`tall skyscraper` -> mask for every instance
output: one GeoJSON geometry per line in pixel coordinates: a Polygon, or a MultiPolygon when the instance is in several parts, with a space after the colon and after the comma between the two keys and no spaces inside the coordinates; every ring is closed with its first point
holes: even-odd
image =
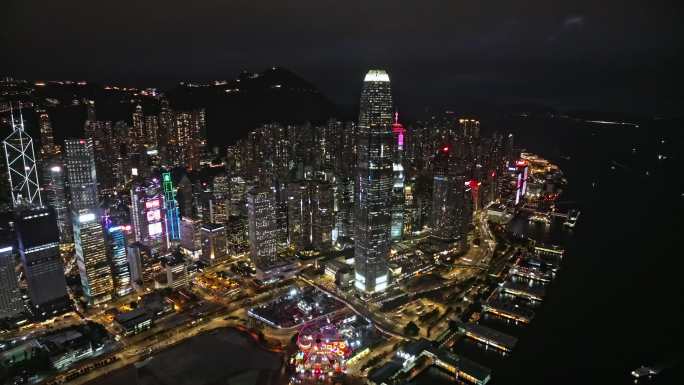
{"type": "Polygon", "coordinates": [[[199,168],[200,154],[204,144],[204,135],[206,128],[205,109],[196,109],[191,111],[176,111],[175,116],[173,131],[169,139],[169,144],[175,152],[180,165],[183,165],[190,170],[195,170],[199,168]]]}
{"type": "Polygon", "coordinates": [[[230,191],[229,178],[224,173],[213,177],[212,190],[212,195],[209,202],[210,206],[210,214],[211,222],[221,224],[225,224],[228,219],[230,207],[230,191]]]}
{"type": "Polygon", "coordinates": [[[159,121],[157,116],[153,115],[145,116],[145,145],[149,148],[157,148],[159,143],[158,142],[159,121]]]}
{"type": "Polygon", "coordinates": [[[77,212],[83,209],[91,210],[98,207],[98,200],[97,179],[93,141],[90,137],[87,139],[69,139],[65,140],[65,145],[66,163],[71,195],[71,206],[73,211],[77,212]]]}
{"type": "Polygon", "coordinates": [[[394,140],[393,179],[392,198],[392,209],[391,240],[394,242],[399,241],[403,238],[404,220],[404,189],[405,179],[403,163],[404,137],[404,127],[398,122],[398,113],[395,113],[392,129],[394,140]]]}
{"type": "Polygon", "coordinates": [[[17,277],[15,269],[14,249],[13,242],[0,242],[0,319],[16,317],[22,312],[24,308],[20,290],[18,286],[17,277]]]}
{"type": "Polygon", "coordinates": [[[69,243],[73,241],[73,229],[71,219],[71,214],[67,206],[67,201],[65,187],[65,171],[59,160],[53,160],[46,164],[44,177],[45,181],[44,187],[46,204],[55,210],[59,232],[60,242],[65,243],[69,243]]]}
{"type": "Polygon", "coordinates": [[[174,117],[168,99],[162,99],[160,105],[160,110],[158,119],[157,142],[160,156],[164,163],[171,165],[174,163],[169,156],[169,145],[170,135],[172,134],[174,123],[174,117]]]}
{"type": "Polygon", "coordinates": [[[301,181],[288,184],[287,195],[288,239],[288,244],[300,250],[310,248],[322,251],[328,250],[332,245],[332,240],[334,220],[334,206],[333,193],[330,183],[322,181],[301,181]]]}
{"type": "Polygon", "coordinates": [[[340,175],[335,181],[334,205],[336,218],[335,229],[336,231],[335,236],[336,240],[340,238],[353,238],[354,234],[354,178],[349,175],[340,175]]]}
{"type": "Polygon", "coordinates": [[[450,240],[460,239],[464,242],[464,232],[470,222],[464,213],[466,192],[466,186],[465,169],[461,158],[454,153],[454,149],[448,145],[444,145],[437,153],[434,158],[433,196],[432,205],[432,219],[433,235],[450,240]]]}
{"type": "Polygon", "coordinates": [[[33,139],[25,132],[23,117],[20,111],[20,119],[18,124],[15,120],[13,112],[10,113],[10,122],[12,126],[12,133],[4,139],[3,143],[6,159],[7,170],[9,175],[10,188],[12,200],[14,207],[29,205],[33,205],[42,206],[42,198],[40,192],[37,164],[33,144],[33,139]]]}
{"type": "Polygon", "coordinates": [[[370,70],[366,75],[361,93],[357,140],[357,162],[355,216],[355,287],[366,295],[385,290],[389,282],[387,259],[389,254],[390,238],[393,175],[392,160],[392,101],[389,75],[383,70],[370,70]]]}
{"type": "Polygon", "coordinates": [[[263,272],[270,269],[277,263],[276,254],[276,204],[273,192],[269,187],[255,187],[249,191],[247,195],[249,230],[250,250],[251,259],[257,269],[263,272]]]}
{"type": "Polygon", "coordinates": [[[84,295],[88,304],[92,305],[111,300],[114,291],[111,267],[107,258],[103,227],[100,220],[100,211],[98,205],[97,176],[92,138],[87,139],[73,139],[65,141],[66,160],[72,199],[72,218],[77,267],[78,266],[84,295]]]}
{"type": "Polygon", "coordinates": [[[32,311],[35,317],[44,318],[59,314],[69,309],[71,305],[67,292],[63,263],[59,251],[59,235],[54,212],[51,208],[31,208],[17,212],[17,217],[15,222],[20,254],[27,280],[30,298],[32,303],[32,311]]]}
{"type": "Polygon", "coordinates": [[[131,131],[131,135],[134,143],[137,146],[142,146],[146,140],[145,135],[145,117],[143,113],[142,105],[137,105],[132,115],[132,120],[133,126],[131,131]]]}
{"type": "Polygon", "coordinates": [[[59,148],[55,144],[53,130],[51,124],[50,118],[46,110],[41,108],[37,108],[36,111],[40,133],[41,154],[43,159],[47,159],[56,155],[59,153],[59,148]]]}
{"type": "Polygon", "coordinates": [[[167,240],[167,243],[174,241],[179,241],[181,237],[180,218],[178,204],[176,198],[176,191],[173,185],[171,174],[172,173],[166,172],[162,174],[163,189],[164,191],[165,217],[166,216],[165,220],[167,240]]]}
{"type": "Polygon", "coordinates": [[[111,300],[114,292],[114,287],[112,275],[112,269],[107,256],[103,227],[95,210],[82,209],[74,220],[74,236],[77,267],[78,265],[84,297],[89,305],[94,305],[111,300]]]}

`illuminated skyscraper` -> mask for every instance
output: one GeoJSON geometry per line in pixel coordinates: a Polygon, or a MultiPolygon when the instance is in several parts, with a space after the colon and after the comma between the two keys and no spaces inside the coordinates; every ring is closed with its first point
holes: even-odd
{"type": "Polygon", "coordinates": [[[107,256],[103,227],[99,220],[98,210],[81,209],[78,216],[74,216],[74,239],[77,265],[79,270],[84,297],[89,305],[93,305],[108,301],[113,298],[114,289],[112,275],[112,269],[107,256]]]}
{"type": "Polygon", "coordinates": [[[131,280],[131,275],[127,255],[127,246],[125,228],[124,226],[112,226],[107,229],[107,250],[111,265],[113,279],[114,291],[118,297],[128,294],[132,291],[131,280]]]}
{"type": "Polygon", "coordinates": [[[167,249],[167,244],[164,202],[161,186],[157,177],[152,179],[140,180],[134,182],[131,189],[131,220],[136,241],[140,242],[151,248],[154,255],[164,253],[167,249]]]}
{"type": "Polygon", "coordinates": [[[59,153],[59,148],[55,144],[53,130],[51,124],[50,118],[46,110],[41,108],[37,108],[36,111],[40,133],[41,154],[44,160],[45,159],[55,156],[59,153]]]}
{"type": "Polygon", "coordinates": [[[249,229],[250,251],[251,259],[258,270],[265,271],[272,267],[277,263],[276,254],[276,204],[273,192],[270,187],[255,187],[248,192],[247,197],[249,229]]]}
{"type": "Polygon", "coordinates": [[[133,126],[130,132],[134,143],[141,146],[146,141],[145,134],[145,119],[141,105],[137,105],[132,115],[132,120],[133,126]]]}
{"type": "Polygon", "coordinates": [[[145,145],[149,148],[158,148],[158,141],[159,121],[157,116],[153,115],[145,116],[145,145]]]}
{"type": "Polygon", "coordinates": [[[162,174],[162,178],[164,194],[165,214],[165,223],[166,227],[167,243],[171,241],[177,241],[181,239],[180,218],[178,205],[176,199],[176,192],[173,185],[171,173],[167,172],[162,174]]]}
{"type": "Polygon", "coordinates": [[[310,233],[311,213],[308,194],[308,189],[306,183],[290,183],[288,186],[287,196],[288,202],[288,245],[297,249],[302,249],[310,246],[310,233]]]}
{"type": "Polygon", "coordinates": [[[394,141],[393,177],[392,200],[392,209],[391,240],[394,242],[399,241],[403,238],[404,220],[404,187],[405,179],[403,163],[404,137],[404,127],[398,122],[398,113],[395,113],[394,123],[392,126],[392,130],[394,141]]]}
{"type": "Polygon", "coordinates": [[[173,112],[170,107],[169,101],[166,99],[162,99],[160,106],[160,111],[158,120],[157,143],[161,159],[167,164],[171,164],[175,163],[169,158],[169,144],[170,136],[173,130],[174,120],[173,112]]]}
{"type": "Polygon", "coordinates": [[[515,205],[519,204],[524,198],[526,194],[527,190],[528,169],[528,165],[526,161],[521,159],[521,160],[516,161],[515,165],[516,173],[516,186],[515,205]]]}
{"type": "Polygon", "coordinates": [[[47,163],[45,169],[45,180],[44,189],[46,197],[45,197],[47,205],[55,210],[59,232],[60,243],[69,243],[73,242],[73,229],[71,219],[71,214],[67,206],[65,186],[65,172],[64,168],[58,160],[54,160],[47,163]]]}
{"type": "Polygon", "coordinates": [[[433,196],[432,207],[432,220],[433,234],[444,239],[453,240],[462,238],[464,229],[467,229],[469,222],[464,223],[465,217],[464,213],[466,192],[466,179],[462,163],[451,146],[445,144],[437,153],[434,158],[433,196]]]}
{"type": "Polygon", "coordinates": [[[210,214],[211,222],[215,223],[224,224],[227,222],[230,208],[230,201],[229,178],[224,174],[214,176],[212,186],[213,184],[212,195],[209,202],[210,206],[210,214]]]}
{"type": "Polygon", "coordinates": [[[326,251],[332,246],[332,236],[334,219],[333,212],[333,193],[329,183],[321,181],[302,181],[289,184],[287,194],[288,228],[288,243],[298,249],[311,248],[326,251]]]}
{"type": "Polygon", "coordinates": [[[77,212],[82,209],[93,209],[98,207],[98,200],[97,179],[93,141],[90,137],[89,139],[69,139],[65,140],[65,145],[66,163],[71,195],[71,206],[73,211],[77,212]]]}
{"type": "Polygon", "coordinates": [[[2,242],[0,245],[0,319],[16,317],[22,312],[24,308],[20,290],[18,286],[17,277],[15,269],[14,249],[13,242],[2,242]]]}
{"type": "Polygon", "coordinates": [[[14,207],[30,205],[42,206],[36,159],[32,139],[25,131],[23,117],[20,111],[20,120],[18,124],[15,120],[12,111],[9,117],[13,132],[8,135],[3,142],[9,179],[12,200],[14,207]]]}
{"type": "Polygon", "coordinates": [[[107,258],[103,227],[100,221],[100,211],[98,205],[97,176],[92,138],[65,140],[66,163],[72,200],[72,213],[73,231],[77,265],[79,269],[84,296],[88,304],[92,305],[111,300],[114,291],[111,267],[107,258]]]}
{"type": "Polygon", "coordinates": [[[197,109],[190,111],[176,111],[173,129],[169,139],[169,144],[173,149],[179,165],[183,165],[190,170],[195,170],[199,168],[200,154],[204,144],[204,135],[206,128],[205,109],[197,109]]]}
{"type": "Polygon", "coordinates": [[[354,232],[354,178],[348,175],[341,175],[334,180],[336,182],[334,195],[335,221],[335,240],[342,237],[349,238],[353,238],[354,232]]]}
{"type": "Polygon", "coordinates": [[[389,282],[387,259],[389,254],[391,219],[393,174],[392,161],[392,101],[389,75],[383,70],[370,70],[366,75],[361,93],[357,140],[357,164],[356,187],[355,216],[355,287],[366,295],[385,290],[389,282]]]}
{"type": "Polygon", "coordinates": [[[70,309],[71,305],[67,292],[63,265],[59,250],[59,236],[54,211],[50,208],[32,208],[19,211],[15,222],[20,254],[26,276],[34,317],[45,318],[59,314],[70,309]]]}
{"type": "Polygon", "coordinates": [[[474,119],[460,118],[458,121],[459,127],[461,131],[463,137],[471,141],[475,139],[479,138],[480,127],[480,123],[478,120],[474,119]]]}

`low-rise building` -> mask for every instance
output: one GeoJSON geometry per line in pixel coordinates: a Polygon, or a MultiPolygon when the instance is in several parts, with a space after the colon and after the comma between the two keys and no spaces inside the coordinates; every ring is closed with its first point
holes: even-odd
{"type": "Polygon", "coordinates": [[[128,312],[118,314],[115,318],[116,322],[122,327],[124,336],[134,335],[151,328],[153,324],[153,316],[145,308],[138,308],[128,312]]]}

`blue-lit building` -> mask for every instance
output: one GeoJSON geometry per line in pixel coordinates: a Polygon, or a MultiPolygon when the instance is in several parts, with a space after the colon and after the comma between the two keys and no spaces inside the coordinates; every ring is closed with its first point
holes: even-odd
{"type": "Polygon", "coordinates": [[[111,265],[114,288],[115,294],[120,297],[129,294],[132,290],[130,269],[127,256],[126,230],[125,226],[110,226],[107,230],[107,250],[111,265]]]}

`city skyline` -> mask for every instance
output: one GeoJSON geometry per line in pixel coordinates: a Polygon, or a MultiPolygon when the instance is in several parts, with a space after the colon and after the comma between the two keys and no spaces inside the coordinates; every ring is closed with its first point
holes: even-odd
{"type": "Polygon", "coordinates": [[[684,373],[679,330],[684,320],[677,310],[680,276],[678,238],[683,228],[684,192],[678,182],[682,161],[684,108],[681,41],[683,8],[669,3],[558,1],[468,3],[427,0],[421,3],[371,2],[184,2],[151,0],[145,2],[33,4],[10,0],[0,18],[0,49],[12,59],[0,62],[0,127],[5,162],[0,163],[0,384],[55,385],[212,385],[222,383],[253,385],[464,385],[636,383],[679,384],[684,373]]]}

